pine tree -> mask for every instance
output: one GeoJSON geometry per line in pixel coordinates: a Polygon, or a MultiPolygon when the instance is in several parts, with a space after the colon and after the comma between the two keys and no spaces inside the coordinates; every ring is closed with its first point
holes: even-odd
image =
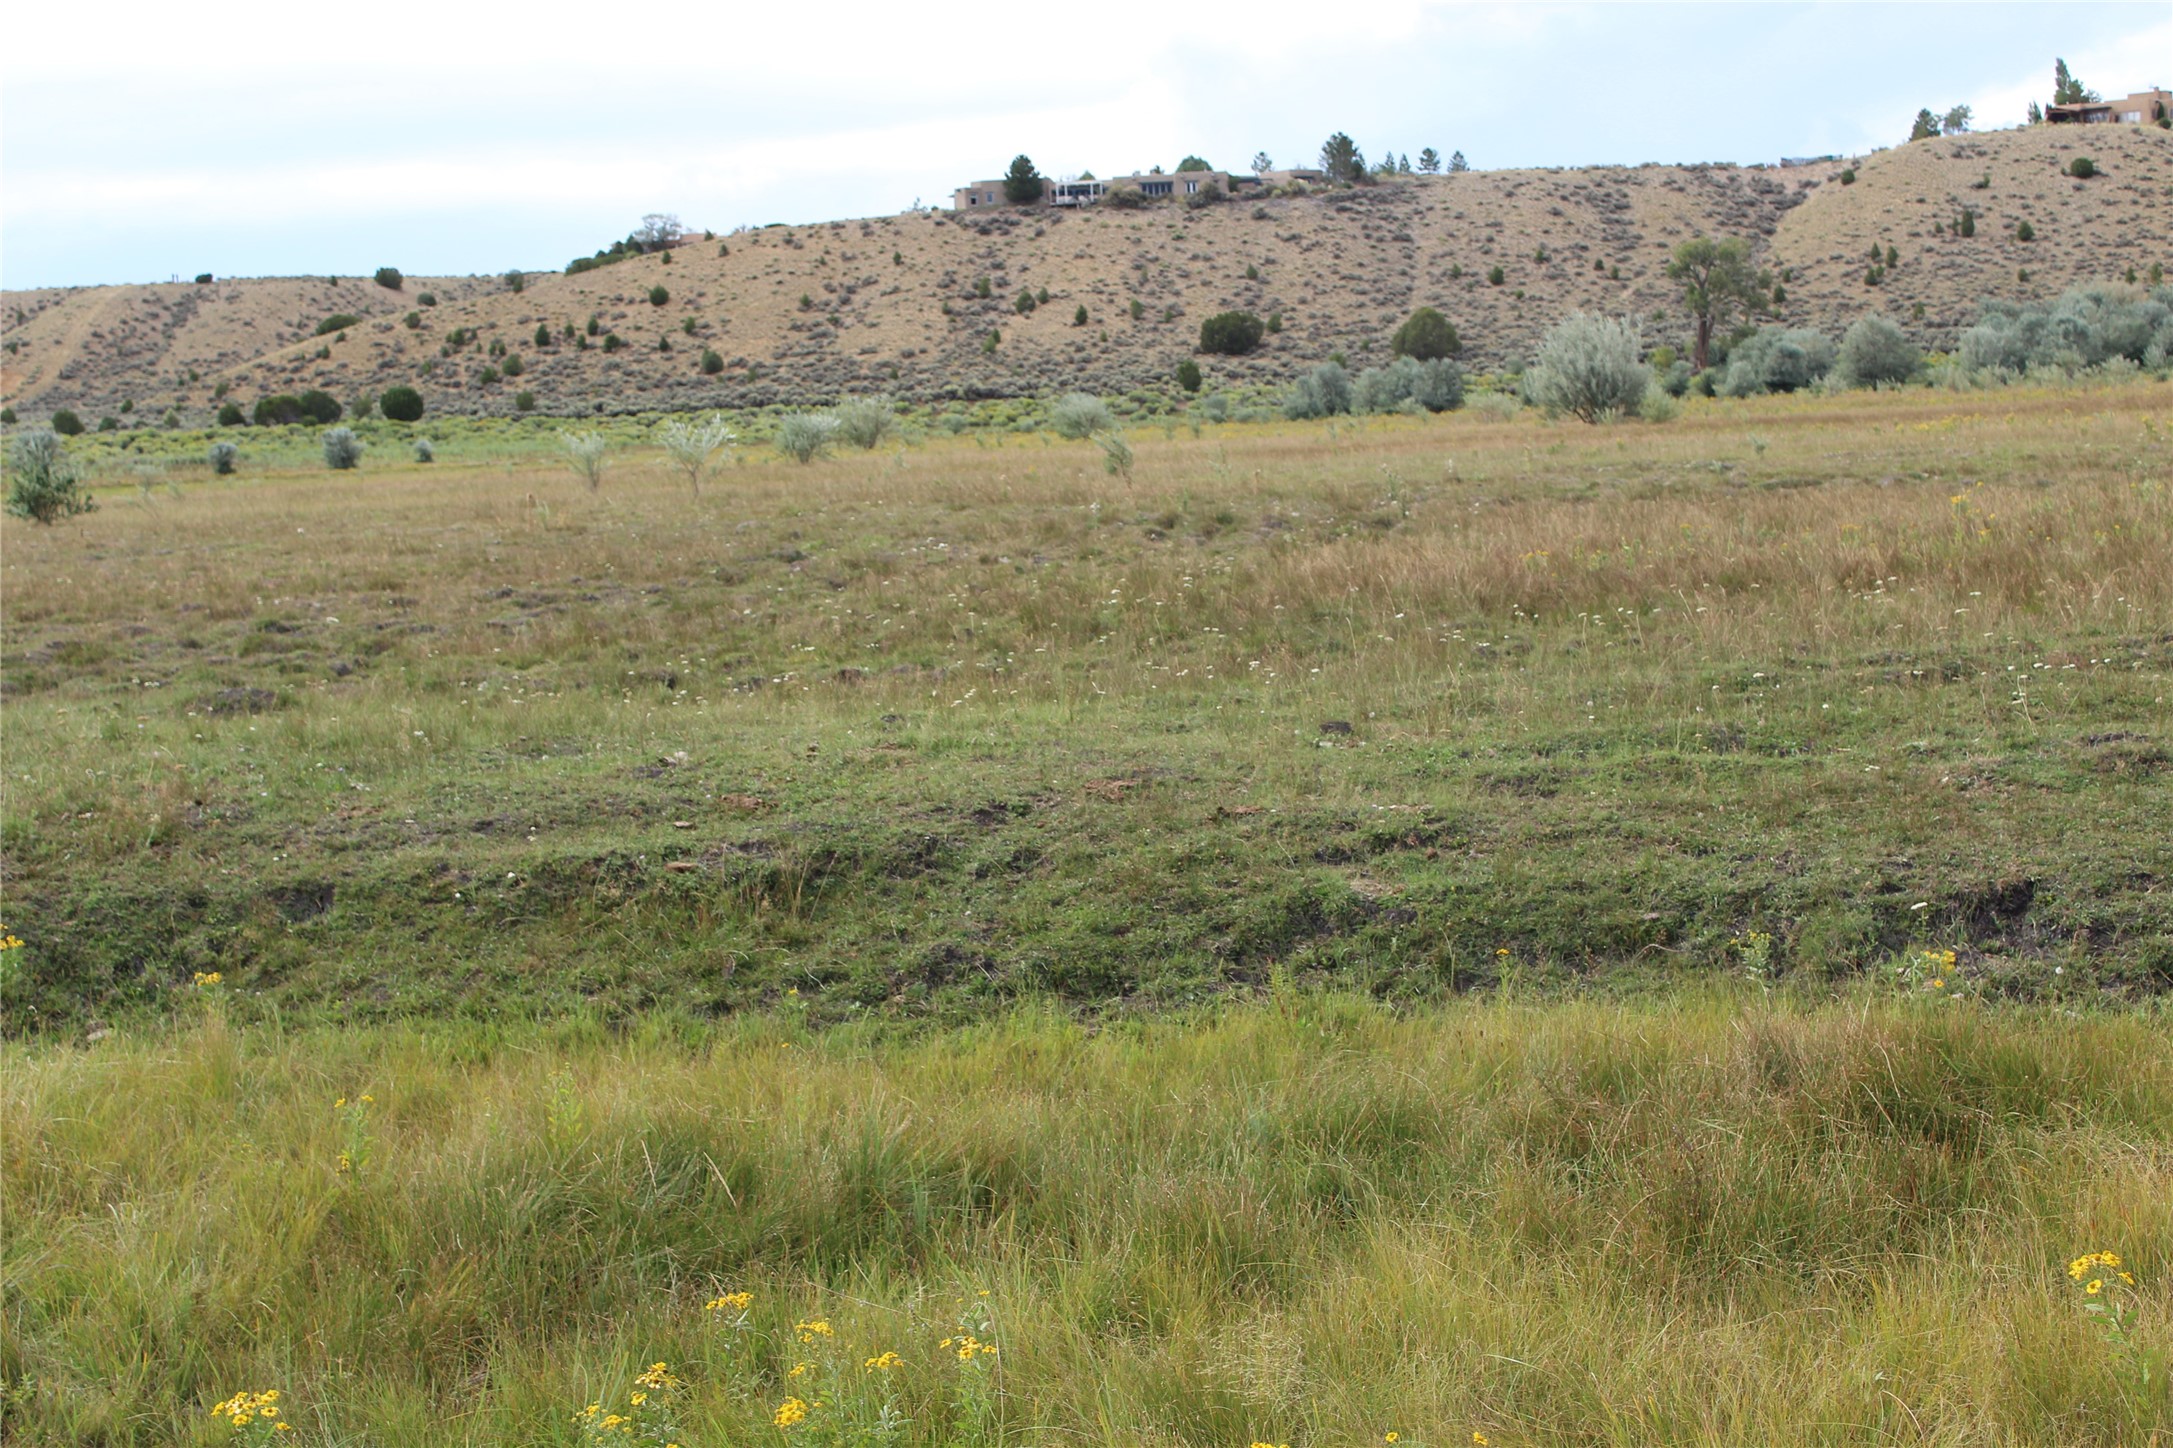
{"type": "Polygon", "coordinates": [[[1418,169],[1421,173],[1438,174],[1442,167],[1441,159],[1437,151],[1430,146],[1422,149],[1418,162],[1418,169]]]}
{"type": "Polygon", "coordinates": [[[1460,150],[1453,151],[1448,164],[1448,170],[1452,173],[1460,173],[1468,171],[1470,168],[1463,154],[1460,150]]]}

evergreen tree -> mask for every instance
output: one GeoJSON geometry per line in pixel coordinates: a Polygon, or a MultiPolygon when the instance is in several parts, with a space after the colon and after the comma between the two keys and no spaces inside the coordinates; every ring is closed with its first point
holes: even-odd
{"type": "Polygon", "coordinates": [[[2069,72],[2064,59],[2056,58],[2054,91],[2052,99],[2055,105],[2066,105],[2096,102],[2102,99],[2099,94],[2085,86],[2069,72]]]}
{"type": "Polygon", "coordinates": [[[1452,151],[1448,164],[1449,173],[1460,173],[1468,171],[1470,168],[1461,150],[1452,151]]]}
{"type": "Polygon", "coordinates": [[[1330,180],[1348,182],[1362,180],[1366,174],[1366,164],[1361,150],[1347,134],[1339,131],[1330,136],[1320,149],[1320,167],[1330,180]]]}
{"type": "Polygon", "coordinates": [[[1908,140],[1912,142],[1938,136],[1940,132],[1939,118],[1928,109],[1920,109],[1915,119],[1908,140]]]}
{"type": "Polygon", "coordinates": [[[1251,158],[1251,171],[1257,175],[1263,174],[1273,168],[1271,159],[1265,151],[1259,151],[1251,158]]]}
{"type": "Polygon", "coordinates": [[[1025,205],[1039,201],[1044,193],[1044,181],[1027,155],[1019,154],[1011,163],[1003,184],[1005,199],[1015,205],[1025,205]]]}
{"type": "Polygon", "coordinates": [[[1422,174],[1438,174],[1442,168],[1441,158],[1436,150],[1430,146],[1422,149],[1417,168],[1422,174]]]}

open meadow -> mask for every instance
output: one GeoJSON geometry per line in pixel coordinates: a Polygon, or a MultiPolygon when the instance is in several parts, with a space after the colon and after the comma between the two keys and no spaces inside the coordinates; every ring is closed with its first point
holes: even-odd
{"type": "Polygon", "coordinates": [[[1502,409],[1310,423],[1133,426],[1128,472],[1050,433],[919,434],[800,466],[751,445],[695,487],[653,448],[620,446],[594,489],[545,451],[450,447],[425,466],[383,432],[356,472],[307,463],[97,487],[97,512],[0,533],[5,927],[24,944],[0,952],[0,1207],[6,1218],[0,1385],[10,1442],[233,1442],[213,1403],[272,1388],[295,1443],[1427,1444],[2164,1443],[2173,1297],[2173,388],[2139,382],[1688,401],[1674,421],[1590,427],[1502,409]]]}

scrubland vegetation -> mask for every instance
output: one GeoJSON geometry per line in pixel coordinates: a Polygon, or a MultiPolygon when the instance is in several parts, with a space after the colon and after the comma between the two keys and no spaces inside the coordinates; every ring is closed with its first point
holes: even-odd
{"type": "MultiPolygon", "coordinates": [[[[2165,383],[2080,356],[1902,388],[1706,397],[1602,324],[1511,385],[1436,355],[1310,377],[1346,404],[1322,421],[1264,421],[1275,395],[1212,393],[1163,418],[1090,396],[935,413],[896,405],[673,422],[385,424],[292,433],[132,482],[110,444],[40,433],[36,453],[96,511],[6,525],[0,1206],[7,1224],[0,1400],[11,1442],[834,1443],[2151,1443],[2168,1432],[2173,839],[2166,687],[2173,664],[2173,443],[2165,383]],[[1547,378],[1621,386],[1581,421],[1547,378]],[[1453,375],[1465,406],[1430,411],[1421,390],[1453,375]]],[[[1891,338],[1857,335],[1832,365],[1885,366],[1891,338]]]]}

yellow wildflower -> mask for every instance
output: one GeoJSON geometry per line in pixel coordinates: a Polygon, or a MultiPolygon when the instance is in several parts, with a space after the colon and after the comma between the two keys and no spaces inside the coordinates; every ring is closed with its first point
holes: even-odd
{"type": "Polygon", "coordinates": [[[2074,1280],[2080,1282],[2097,1266],[2118,1269],[2124,1266],[2119,1255],[2109,1252],[2095,1252],[2078,1257],[2069,1264],[2068,1275],[2074,1280]]]}
{"type": "Polygon", "coordinates": [[[863,1365],[864,1371],[888,1371],[901,1365],[902,1359],[893,1351],[887,1351],[865,1360],[863,1365]]]}
{"type": "Polygon", "coordinates": [[[802,1345],[812,1344],[820,1337],[827,1338],[834,1335],[831,1324],[825,1318],[798,1322],[794,1329],[802,1345]]]}
{"type": "Polygon", "coordinates": [[[1482,1432],[1475,1430],[1472,1435],[1472,1440],[1475,1445],[1487,1445],[1490,1441],[1482,1432]]]}
{"type": "Polygon", "coordinates": [[[735,1292],[722,1294],[704,1303],[705,1310],[712,1312],[735,1311],[745,1311],[752,1303],[752,1292],[743,1290],[735,1292]]]}
{"type": "Polygon", "coordinates": [[[788,1397],[778,1406],[773,1415],[773,1424],[781,1429],[788,1429],[803,1421],[807,1417],[808,1407],[804,1400],[797,1397],[788,1397]]]}
{"type": "Polygon", "coordinates": [[[214,987],[223,983],[223,976],[221,972],[196,972],[193,979],[193,984],[198,988],[214,987]]]}
{"type": "Polygon", "coordinates": [[[2093,1279],[2084,1286],[2085,1293],[2089,1295],[2097,1295],[2101,1292],[2103,1284],[2101,1279],[2093,1279]]]}

